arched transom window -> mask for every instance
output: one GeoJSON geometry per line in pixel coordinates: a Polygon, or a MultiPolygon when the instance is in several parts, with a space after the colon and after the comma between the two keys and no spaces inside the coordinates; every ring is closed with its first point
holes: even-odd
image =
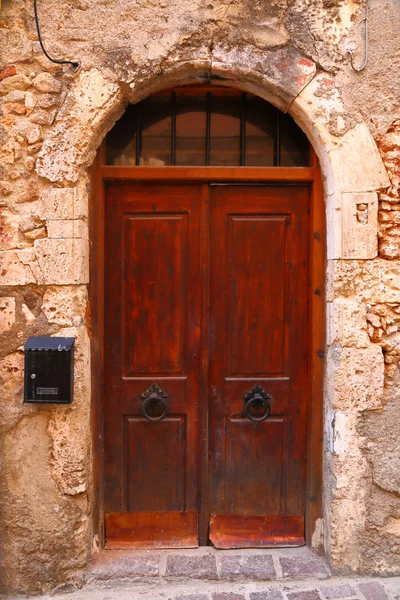
{"type": "Polygon", "coordinates": [[[134,105],[130,105],[106,138],[106,161],[107,165],[146,166],[262,166],[303,167],[310,165],[310,145],[305,135],[289,115],[283,113],[259,97],[233,89],[199,86],[187,86],[158,93],[134,105]]]}

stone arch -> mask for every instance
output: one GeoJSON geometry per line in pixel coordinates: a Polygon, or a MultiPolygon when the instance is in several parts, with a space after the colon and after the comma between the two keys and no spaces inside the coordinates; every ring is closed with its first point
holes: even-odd
{"type": "MultiPolygon", "coordinates": [[[[325,464],[325,478],[333,488],[336,475],[333,455],[348,452],[356,473],[360,450],[347,439],[342,438],[354,431],[355,418],[345,395],[350,385],[356,388],[363,398],[354,400],[360,410],[379,407],[383,385],[383,361],[381,349],[370,342],[366,333],[353,343],[349,327],[362,328],[365,309],[357,299],[342,298],[336,300],[332,291],[340,278],[339,266],[342,260],[369,260],[377,257],[377,191],[388,186],[389,182],[377,148],[366,124],[347,111],[333,78],[327,73],[317,73],[316,65],[293,48],[261,49],[251,45],[243,49],[227,49],[221,45],[213,48],[211,55],[203,58],[185,56],[171,62],[162,72],[142,69],[135,81],[116,81],[94,68],[78,75],[72,86],[52,128],[48,132],[38,157],[36,169],[39,176],[53,182],[62,203],[64,197],[60,188],[65,188],[65,199],[70,202],[71,188],[75,188],[79,196],[81,183],[86,181],[86,169],[92,162],[99,144],[129,102],[136,102],[160,89],[178,85],[215,80],[220,85],[240,88],[258,95],[291,115],[308,136],[319,158],[324,184],[327,229],[328,319],[325,395],[326,403],[327,457],[325,464]],[[353,374],[355,363],[359,366],[358,375],[353,374]],[[375,376],[371,377],[371,360],[375,376]]],[[[355,570],[358,566],[357,531],[360,526],[354,516],[362,518],[352,507],[360,500],[355,492],[359,480],[355,477],[348,483],[351,500],[341,518],[341,527],[345,533],[339,535],[333,532],[330,525],[336,520],[334,503],[327,496],[325,506],[325,536],[334,564],[340,567],[343,562],[355,570]],[[356,558],[345,559],[348,552],[356,558]]]]}

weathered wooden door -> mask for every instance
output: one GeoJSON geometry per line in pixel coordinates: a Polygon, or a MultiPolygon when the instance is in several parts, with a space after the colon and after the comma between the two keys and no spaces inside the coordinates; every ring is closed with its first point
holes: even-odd
{"type": "Polygon", "coordinates": [[[211,187],[211,224],[210,303],[210,362],[209,375],[212,398],[210,404],[210,467],[212,495],[210,501],[211,519],[210,538],[217,547],[237,547],[296,544],[304,541],[304,523],[306,467],[306,429],[308,386],[308,189],[299,187],[219,185],[211,187]]]}
{"type": "Polygon", "coordinates": [[[105,267],[105,378],[104,385],[106,542],[111,547],[190,547],[198,545],[198,522],[210,523],[210,540],[218,547],[235,547],[301,544],[304,540],[308,375],[308,207],[309,189],[305,186],[221,185],[164,185],[125,183],[106,186],[105,267]],[[199,422],[208,422],[207,435],[199,436],[199,422]]]}

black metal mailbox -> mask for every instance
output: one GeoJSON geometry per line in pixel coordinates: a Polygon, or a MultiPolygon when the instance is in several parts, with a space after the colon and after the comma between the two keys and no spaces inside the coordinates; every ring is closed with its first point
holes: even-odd
{"type": "Polygon", "coordinates": [[[25,354],[24,403],[59,404],[71,404],[73,394],[73,352],[74,338],[60,337],[52,337],[30,336],[24,346],[25,354]]]}

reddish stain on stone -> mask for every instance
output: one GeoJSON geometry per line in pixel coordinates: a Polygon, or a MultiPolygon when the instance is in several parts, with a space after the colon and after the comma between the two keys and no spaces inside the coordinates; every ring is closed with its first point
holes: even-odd
{"type": "Polygon", "coordinates": [[[6,78],[11,76],[16,75],[16,70],[15,66],[12,65],[0,70],[0,81],[1,81],[6,78]]]}
{"type": "Polygon", "coordinates": [[[306,59],[301,59],[296,63],[299,65],[310,67],[314,66],[312,65],[314,64],[310,61],[306,59]]]}
{"type": "Polygon", "coordinates": [[[289,64],[284,62],[277,64],[277,68],[280,72],[284,73],[289,71],[289,64]]]}
{"type": "Polygon", "coordinates": [[[302,86],[303,86],[307,83],[309,76],[308,74],[304,74],[300,76],[295,76],[294,79],[296,83],[299,87],[302,86]]]}

